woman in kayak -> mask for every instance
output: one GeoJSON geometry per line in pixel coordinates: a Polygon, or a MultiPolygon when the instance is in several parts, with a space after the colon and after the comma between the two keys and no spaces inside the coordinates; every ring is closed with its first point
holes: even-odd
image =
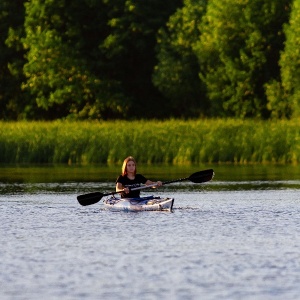
{"type": "Polygon", "coordinates": [[[121,195],[122,198],[139,198],[140,196],[140,190],[130,190],[133,188],[141,186],[141,184],[149,185],[156,184],[157,186],[161,186],[162,182],[160,181],[154,182],[146,178],[142,175],[136,173],[136,162],[135,160],[131,155],[124,160],[122,168],[122,175],[119,176],[116,181],[116,191],[118,192],[122,192],[121,195]]]}

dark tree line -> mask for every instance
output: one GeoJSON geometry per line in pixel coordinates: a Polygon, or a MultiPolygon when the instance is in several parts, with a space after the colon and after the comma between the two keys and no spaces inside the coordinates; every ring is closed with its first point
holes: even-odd
{"type": "Polygon", "coordinates": [[[30,0],[0,0],[0,120],[28,119],[50,120],[59,118],[90,119],[196,117],[285,118],[297,117],[299,113],[300,98],[299,46],[300,0],[209,0],[143,0],[30,0]]]}

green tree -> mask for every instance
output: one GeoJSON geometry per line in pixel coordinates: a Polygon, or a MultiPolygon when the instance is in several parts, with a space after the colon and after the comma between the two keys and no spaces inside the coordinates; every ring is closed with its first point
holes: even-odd
{"type": "Polygon", "coordinates": [[[23,84],[24,89],[29,91],[36,100],[37,106],[43,110],[37,117],[44,119],[54,119],[68,116],[73,116],[77,118],[108,118],[122,115],[126,113],[126,105],[123,101],[122,93],[118,83],[108,79],[102,66],[103,60],[99,46],[107,34],[107,22],[105,6],[102,1],[92,0],[45,0],[32,0],[26,4],[26,11],[25,26],[26,36],[23,41],[26,49],[28,49],[27,58],[28,62],[24,65],[24,71],[28,80],[23,84]]]}
{"type": "Polygon", "coordinates": [[[203,85],[199,77],[199,65],[198,60],[193,48],[200,36],[200,26],[201,20],[206,10],[207,1],[191,0],[185,0],[182,8],[177,10],[169,19],[165,27],[161,27],[157,40],[157,53],[158,63],[155,67],[153,78],[154,85],[169,99],[169,104],[170,112],[176,117],[187,117],[198,116],[202,114],[206,114],[208,104],[206,100],[203,85]]]}
{"type": "Polygon", "coordinates": [[[167,0],[163,1],[159,0],[115,0],[113,1],[107,1],[109,16],[109,23],[110,28],[109,33],[103,43],[101,48],[107,60],[110,79],[119,81],[127,98],[131,99],[131,105],[129,111],[131,116],[138,117],[160,117],[168,115],[168,108],[165,104],[161,95],[153,85],[152,80],[153,67],[156,63],[155,51],[156,41],[156,36],[158,29],[164,25],[170,16],[182,2],[181,0],[167,0]]]}
{"type": "Polygon", "coordinates": [[[142,112],[144,116],[157,116],[162,110],[157,108],[161,98],[151,82],[151,74],[155,59],[154,50],[156,33],[180,1],[170,1],[151,0],[146,1],[128,0],[72,0],[32,0],[26,4],[26,13],[25,26],[26,36],[24,40],[25,47],[28,51],[27,56],[28,63],[25,64],[24,69],[27,79],[23,86],[25,90],[30,91],[39,108],[43,109],[44,113],[38,115],[42,118],[58,118],[70,115],[81,118],[111,118],[131,116],[140,117],[142,112]]]}
{"type": "Polygon", "coordinates": [[[276,118],[281,118],[300,117],[300,55],[299,51],[300,47],[300,0],[294,0],[291,11],[290,21],[285,27],[285,33],[286,39],[284,51],[283,51],[279,62],[281,69],[281,80],[275,80],[266,86],[266,88],[268,99],[268,107],[272,112],[272,116],[276,118]]]}
{"type": "Polygon", "coordinates": [[[24,79],[22,68],[25,62],[24,55],[24,50],[20,38],[24,33],[23,27],[25,10],[24,7],[25,0],[16,0],[12,1],[8,0],[1,0],[0,3],[0,80],[0,119],[16,119],[20,117],[26,105],[27,95],[21,91],[21,83],[24,79]]]}
{"type": "Polygon", "coordinates": [[[279,77],[279,68],[278,64],[280,52],[283,48],[284,36],[282,30],[283,24],[288,21],[290,1],[284,0],[275,1],[271,0],[212,0],[208,2],[207,13],[204,19],[200,41],[196,47],[201,69],[201,77],[207,88],[207,94],[211,102],[211,114],[217,116],[256,117],[268,118],[270,113],[267,108],[267,101],[263,85],[279,77]]]}

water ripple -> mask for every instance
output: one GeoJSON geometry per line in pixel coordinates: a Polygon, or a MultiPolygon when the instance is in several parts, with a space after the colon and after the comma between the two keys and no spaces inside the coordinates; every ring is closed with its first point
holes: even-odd
{"type": "Polygon", "coordinates": [[[85,207],[80,207],[76,200],[77,193],[55,193],[56,186],[47,186],[44,192],[26,192],[0,195],[1,234],[0,239],[0,295],[2,300],[15,299],[66,299],[236,299],[283,299],[287,300],[298,299],[300,291],[300,205],[299,192],[293,189],[287,190],[225,190],[195,192],[177,191],[161,192],[162,196],[175,197],[175,204],[173,213],[164,212],[114,213],[105,210],[101,201],[97,204],[85,207]]]}

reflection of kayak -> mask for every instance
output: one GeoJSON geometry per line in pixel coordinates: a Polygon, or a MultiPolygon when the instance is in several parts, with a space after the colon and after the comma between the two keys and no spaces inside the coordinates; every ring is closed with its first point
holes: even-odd
{"type": "Polygon", "coordinates": [[[172,211],[173,204],[174,202],[174,198],[165,198],[150,196],[146,197],[136,198],[120,198],[112,197],[104,200],[104,206],[108,209],[114,211],[127,211],[127,212],[131,211],[135,212],[136,211],[172,211]]]}

